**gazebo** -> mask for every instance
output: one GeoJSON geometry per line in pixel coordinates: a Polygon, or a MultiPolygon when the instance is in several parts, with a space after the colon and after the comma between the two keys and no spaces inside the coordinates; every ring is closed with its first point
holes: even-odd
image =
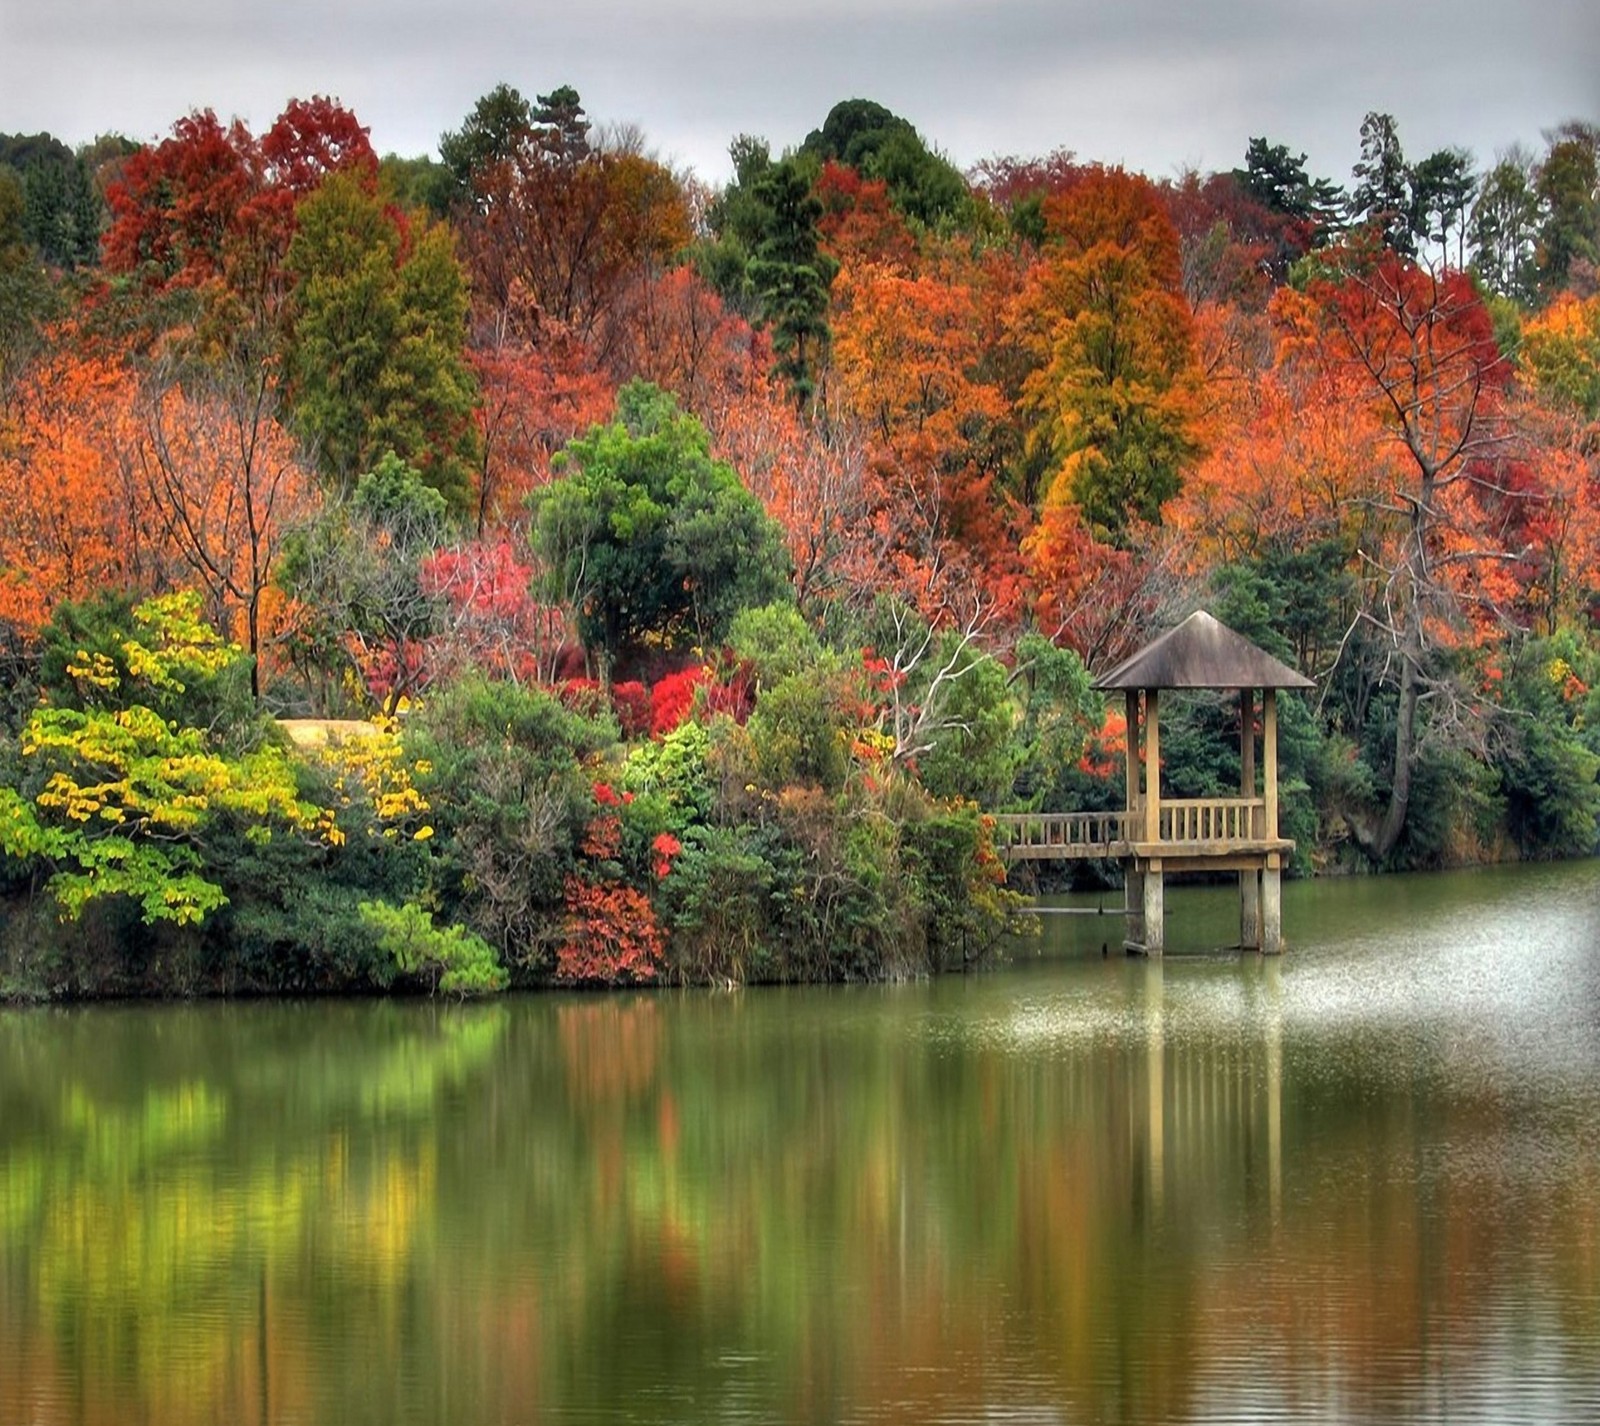
{"type": "Polygon", "coordinates": [[[1240,944],[1270,955],[1282,951],[1281,872],[1294,843],[1279,834],[1277,690],[1314,688],[1309,680],[1203,611],[1198,611],[1093,682],[1095,689],[1124,694],[1127,726],[1126,801],[1119,838],[1106,849],[1121,861],[1125,875],[1128,949],[1158,956],[1164,951],[1164,879],[1168,872],[1238,872],[1240,892],[1240,944]],[[1241,786],[1238,798],[1163,799],[1160,783],[1160,696],[1164,691],[1197,689],[1237,692],[1239,702],[1241,786]],[[1258,759],[1256,693],[1261,693],[1258,759]]]}

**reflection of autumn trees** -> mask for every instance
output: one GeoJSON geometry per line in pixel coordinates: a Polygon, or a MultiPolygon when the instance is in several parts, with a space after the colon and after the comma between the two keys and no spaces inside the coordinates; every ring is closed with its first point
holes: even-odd
{"type": "Polygon", "coordinates": [[[5,1023],[0,1042],[0,1420],[80,1379],[92,1384],[70,1419],[122,1421],[133,1407],[166,1421],[495,1417],[535,1402],[552,1411],[614,1410],[671,1381],[689,1421],[711,1391],[741,1389],[760,1412],[807,1418],[896,1403],[899,1419],[974,1418],[1003,1404],[1125,1422],[1181,1420],[1233,1380],[1240,1341],[1259,1340],[1288,1365],[1274,1380],[1339,1380],[1354,1409],[1377,1413],[1420,1401],[1440,1356],[1490,1346],[1522,1295],[1554,1298],[1571,1343],[1592,1337],[1600,1198],[1582,1177],[1496,1159],[1529,1108],[1441,1055],[1406,1092],[1362,1031],[1278,1044],[1270,970],[1205,969],[1159,984],[1160,967],[1111,965],[1092,1002],[992,1000],[970,1019],[955,1007],[946,1036],[907,1035],[891,995],[533,1001],[460,1016],[415,1006],[165,1013],[160,1053],[151,1059],[141,1015],[5,1023]],[[717,1378],[706,1363],[745,1360],[748,1378],[717,1378]],[[137,1084],[124,1068],[134,1053],[155,1073],[137,1084]],[[1212,1017],[1198,1007],[1232,997],[1244,1008],[1212,1017]]]}

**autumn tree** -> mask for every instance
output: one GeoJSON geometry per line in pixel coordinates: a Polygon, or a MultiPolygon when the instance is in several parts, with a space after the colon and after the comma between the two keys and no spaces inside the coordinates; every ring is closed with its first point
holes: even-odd
{"type": "Polygon", "coordinates": [[[792,567],[795,598],[808,613],[849,592],[858,573],[862,533],[870,527],[880,488],[870,473],[870,443],[862,422],[848,413],[840,396],[827,396],[802,413],[779,390],[759,386],[737,393],[714,416],[714,454],[732,464],[783,531],[792,567]]]}
{"type": "Polygon", "coordinates": [[[855,532],[861,586],[897,589],[929,613],[941,604],[951,563],[965,561],[991,598],[1002,594],[1003,566],[1017,543],[995,485],[1003,463],[991,434],[1006,414],[1000,392],[978,378],[980,352],[976,289],[962,282],[932,277],[909,278],[870,264],[840,275],[833,389],[841,406],[869,432],[875,488],[871,523],[855,532]]]}
{"type": "Polygon", "coordinates": [[[1133,519],[1156,521],[1163,503],[1179,491],[1183,470],[1197,452],[1196,401],[1198,380],[1191,315],[1182,293],[1178,238],[1158,193],[1147,180],[1118,169],[1100,170],[1044,205],[1050,241],[1015,311],[1036,364],[1021,393],[1034,422],[1029,439],[1052,471],[1049,501],[1073,500],[1091,525],[1116,539],[1133,519]]]}
{"type": "Polygon", "coordinates": [[[179,582],[196,585],[205,592],[210,620],[219,628],[241,632],[250,663],[251,693],[259,699],[262,689],[261,655],[271,631],[265,627],[266,604],[286,534],[312,514],[316,499],[315,484],[292,439],[280,423],[278,394],[269,366],[234,362],[186,371],[158,369],[147,377],[134,460],[143,488],[143,506],[178,567],[179,582]]]}
{"type": "Polygon", "coordinates": [[[364,128],[348,110],[324,97],[293,101],[259,140],[238,120],[224,127],[208,109],[179,119],[169,137],[128,157],[106,192],[112,218],[103,245],[105,267],[112,272],[136,274],[151,290],[198,289],[204,293],[214,322],[210,336],[218,345],[231,345],[231,327],[275,327],[289,282],[283,265],[296,227],[297,206],[329,175],[339,173],[369,194],[376,192],[377,161],[364,128]]]}
{"type": "Polygon", "coordinates": [[[516,309],[532,320],[517,335],[535,343],[545,322],[588,343],[603,366],[623,333],[617,310],[632,285],[669,265],[691,238],[688,213],[680,183],[664,165],[638,152],[609,152],[590,143],[589,124],[576,91],[565,85],[531,105],[503,86],[484,98],[462,129],[441,142],[461,190],[454,211],[477,302],[500,314],[516,309]]]}
{"type": "Polygon", "coordinates": [[[1491,616],[1496,562],[1504,556],[1474,523],[1480,505],[1473,486],[1494,479],[1495,459],[1501,452],[1500,395],[1510,373],[1496,346],[1491,322],[1469,279],[1456,272],[1430,273],[1392,254],[1349,248],[1311,289],[1311,316],[1334,353],[1360,377],[1359,400],[1377,413],[1398,456],[1395,481],[1382,500],[1397,529],[1391,548],[1364,552],[1379,570],[1381,586],[1361,617],[1391,650],[1390,675],[1396,700],[1387,806],[1374,817],[1353,808],[1347,818],[1356,843],[1376,861],[1390,854],[1406,825],[1425,706],[1437,726],[1444,726],[1455,706],[1437,652],[1440,641],[1459,638],[1465,611],[1491,616]]]}
{"type": "Polygon", "coordinates": [[[479,323],[479,333],[466,354],[479,391],[477,412],[480,440],[473,504],[477,534],[521,516],[528,493],[549,479],[552,459],[568,442],[607,417],[614,405],[614,385],[595,365],[592,354],[576,336],[546,324],[537,342],[527,342],[499,323],[479,323]]]}
{"type": "Polygon", "coordinates": [[[0,618],[30,632],[44,625],[61,602],[85,599],[104,589],[149,586],[149,532],[144,526],[142,506],[122,459],[137,443],[130,398],[135,379],[122,362],[79,354],[57,333],[58,348],[31,364],[19,380],[11,413],[0,418],[0,560],[0,618]]]}

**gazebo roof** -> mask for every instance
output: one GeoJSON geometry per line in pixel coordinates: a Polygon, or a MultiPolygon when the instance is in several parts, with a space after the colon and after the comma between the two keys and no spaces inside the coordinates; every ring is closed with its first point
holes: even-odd
{"type": "Polygon", "coordinates": [[[1315,684],[1201,609],[1092,682],[1097,690],[1204,689],[1231,690],[1279,688],[1310,689],[1315,684]]]}

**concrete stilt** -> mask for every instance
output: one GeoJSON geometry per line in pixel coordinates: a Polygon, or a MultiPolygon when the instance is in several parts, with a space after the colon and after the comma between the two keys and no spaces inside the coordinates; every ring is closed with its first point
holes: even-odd
{"type": "Polygon", "coordinates": [[[1260,950],[1262,942],[1261,917],[1260,871],[1253,869],[1238,872],[1240,897],[1240,945],[1242,949],[1260,950]]]}
{"type": "Polygon", "coordinates": [[[1152,860],[1148,864],[1143,877],[1143,909],[1144,929],[1143,942],[1146,954],[1153,956],[1164,955],[1164,874],[1159,860],[1152,860]]]}
{"type": "Polygon", "coordinates": [[[1262,930],[1260,948],[1263,954],[1276,955],[1282,953],[1281,890],[1281,873],[1276,857],[1271,857],[1261,876],[1261,891],[1260,902],[1262,930]]]}
{"type": "Polygon", "coordinates": [[[1133,861],[1127,861],[1124,866],[1126,923],[1125,944],[1129,946],[1143,946],[1145,939],[1145,877],[1133,861]]]}

